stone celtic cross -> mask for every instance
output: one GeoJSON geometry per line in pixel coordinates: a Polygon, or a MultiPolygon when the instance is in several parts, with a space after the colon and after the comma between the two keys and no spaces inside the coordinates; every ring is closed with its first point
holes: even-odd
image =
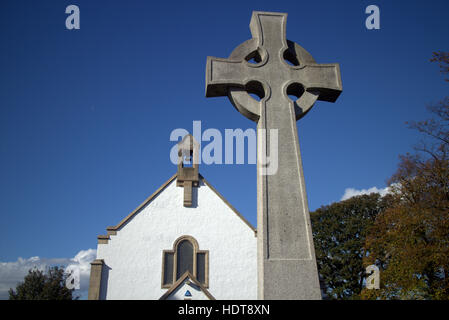
{"type": "Polygon", "coordinates": [[[311,55],[299,45],[286,39],[286,25],[287,13],[253,12],[250,24],[250,28],[253,38],[244,42],[233,51],[228,59],[208,57],[206,72],[206,97],[227,96],[238,111],[251,120],[257,122],[258,130],[257,148],[258,156],[257,200],[258,216],[257,222],[258,236],[258,299],[321,299],[320,290],[301,159],[296,122],[308,112],[317,100],[335,102],[342,90],[339,64],[317,64],[311,55]],[[270,143],[277,143],[278,158],[275,171],[271,173],[268,167],[273,164],[266,162],[270,143]],[[251,97],[250,93],[260,96],[260,101],[251,97]],[[278,142],[270,136],[277,132],[278,142]],[[289,95],[298,97],[294,100],[289,99],[289,95]]]}

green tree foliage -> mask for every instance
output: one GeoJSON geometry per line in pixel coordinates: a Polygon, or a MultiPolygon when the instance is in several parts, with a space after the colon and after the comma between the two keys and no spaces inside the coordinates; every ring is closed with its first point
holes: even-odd
{"type": "Polygon", "coordinates": [[[9,300],[71,300],[75,298],[72,295],[73,289],[69,289],[65,286],[66,280],[68,275],[64,273],[64,269],[57,267],[51,267],[44,273],[43,271],[36,269],[31,269],[25,277],[23,282],[18,285],[15,291],[12,289],[9,290],[9,300]]]}
{"type": "Polygon", "coordinates": [[[363,258],[365,254],[365,240],[368,228],[372,225],[375,219],[387,206],[389,197],[382,197],[376,193],[354,197],[347,200],[322,207],[311,213],[311,220],[317,261],[321,282],[327,296],[331,299],[357,299],[364,286],[365,270],[363,266],[363,258]]]}
{"type": "MultiPolygon", "coordinates": [[[[365,299],[449,299],[449,98],[445,98],[441,103],[427,108],[434,117],[424,121],[409,123],[409,127],[423,133],[424,138],[415,148],[415,153],[400,156],[400,162],[396,172],[389,181],[392,185],[394,203],[377,218],[367,238],[366,247],[369,253],[365,259],[365,265],[376,263],[381,271],[381,290],[364,290],[361,297],[365,299]]],[[[449,55],[445,53],[434,54],[433,61],[440,61],[442,73],[449,73],[449,55]]]]}

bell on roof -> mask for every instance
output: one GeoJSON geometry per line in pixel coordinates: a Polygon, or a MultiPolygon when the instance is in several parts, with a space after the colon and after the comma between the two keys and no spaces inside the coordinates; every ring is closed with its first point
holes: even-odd
{"type": "Polygon", "coordinates": [[[199,183],[199,173],[198,166],[199,162],[198,155],[199,145],[191,134],[187,134],[178,144],[178,163],[177,186],[180,187],[184,187],[184,201],[183,203],[185,207],[192,207],[192,187],[198,187],[199,183]]]}

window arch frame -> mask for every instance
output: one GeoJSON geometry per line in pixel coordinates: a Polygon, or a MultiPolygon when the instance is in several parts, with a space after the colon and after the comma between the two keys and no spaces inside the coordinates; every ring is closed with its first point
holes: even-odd
{"type": "MultiPolygon", "coordinates": [[[[192,274],[196,279],[198,273],[197,262],[198,254],[204,254],[204,283],[198,280],[205,288],[209,288],[209,250],[200,250],[197,240],[193,237],[189,235],[183,235],[174,241],[172,250],[162,250],[162,261],[161,284],[161,288],[170,288],[178,279],[176,278],[177,274],[177,265],[178,247],[180,243],[184,241],[188,241],[192,244],[193,250],[193,270],[192,274]],[[165,269],[166,257],[169,253],[173,255],[172,270],[172,283],[165,283],[165,269]]],[[[182,275],[179,276],[182,277],[182,275]]]]}

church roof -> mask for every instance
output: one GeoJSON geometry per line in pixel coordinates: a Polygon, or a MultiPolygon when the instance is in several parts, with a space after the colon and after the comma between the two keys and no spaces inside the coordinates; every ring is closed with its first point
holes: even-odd
{"type": "MultiPolygon", "coordinates": [[[[110,238],[110,235],[115,235],[119,229],[129,221],[143,208],[161,193],[171,182],[175,180],[178,175],[177,173],[171,177],[163,184],[151,195],[146,199],[134,210],[115,226],[111,226],[107,227],[107,235],[98,235],[98,243],[107,243],[110,238]]],[[[257,235],[257,231],[255,227],[247,220],[244,217],[237,209],[230,204],[228,200],[215,189],[201,174],[199,176],[201,181],[213,191],[233,212],[257,235]]]]}
{"type": "MultiPolygon", "coordinates": [[[[186,271],[163,295],[158,299],[161,300],[165,300],[175,293],[177,289],[182,287],[186,281],[190,281],[191,282],[187,284],[197,291],[202,291],[205,296],[211,300],[216,300],[210,293],[190,272],[186,271]]],[[[192,296],[189,290],[188,292],[191,295],[186,295],[188,296],[192,296]]]]}

